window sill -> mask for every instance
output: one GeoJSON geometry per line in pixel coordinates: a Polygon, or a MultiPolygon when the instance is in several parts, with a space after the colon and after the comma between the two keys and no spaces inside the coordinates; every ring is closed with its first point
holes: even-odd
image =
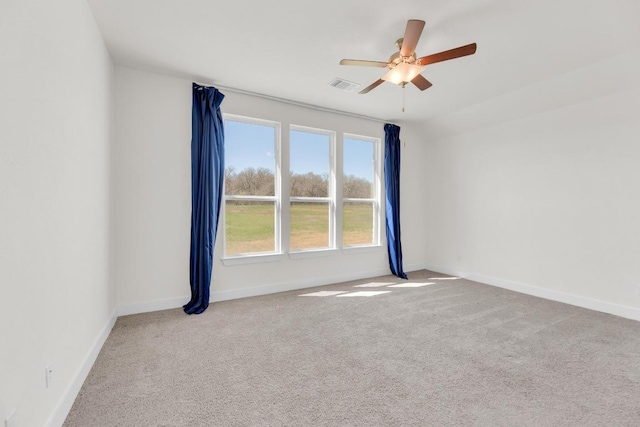
{"type": "Polygon", "coordinates": [[[230,257],[225,257],[221,259],[224,265],[226,266],[241,265],[258,263],[275,262],[281,261],[284,257],[284,254],[262,254],[260,255],[249,255],[230,257]]]}
{"type": "Polygon", "coordinates": [[[291,259],[298,259],[311,258],[325,256],[331,256],[339,254],[339,249],[331,248],[325,249],[320,249],[301,251],[291,252],[288,254],[291,259]]]}
{"type": "Polygon", "coordinates": [[[226,266],[242,265],[260,263],[277,262],[281,261],[288,255],[291,260],[340,255],[340,253],[351,254],[379,252],[384,250],[384,246],[380,245],[364,245],[362,246],[356,246],[344,247],[340,249],[335,248],[319,249],[291,252],[287,254],[279,253],[271,254],[266,254],[246,255],[227,257],[221,258],[222,263],[226,266]]]}

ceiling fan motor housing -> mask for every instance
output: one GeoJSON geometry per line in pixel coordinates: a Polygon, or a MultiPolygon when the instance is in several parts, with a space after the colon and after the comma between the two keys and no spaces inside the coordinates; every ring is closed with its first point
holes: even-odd
{"type": "Polygon", "coordinates": [[[402,62],[409,63],[414,63],[417,59],[415,52],[414,52],[409,56],[403,57],[400,52],[402,47],[402,45],[404,38],[400,38],[395,42],[398,51],[391,55],[389,59],[389,68],[393,68],[394,65],[397,65],[402,62]]]}
{"type": "Polygon", "coordinates": [[[374,67],[388,68],[389,70],[384,76],[362,90],[358,93],[365,94],[377,87],[385,81],[399,84],[403,87],[410,81],[423,92],[433,85],[420,74],[425,66],[436,63],[475,54],[477,45],[474,43],[445,51],[417,58],[415,50],[424,27],[425,22],[421,20],[409,19],[407,23],[404,36],[396,41],[397,52],[390,56],[388,62],[364,60],[344,59],[340,61],[340,65],[356,65],[374,67]]]}

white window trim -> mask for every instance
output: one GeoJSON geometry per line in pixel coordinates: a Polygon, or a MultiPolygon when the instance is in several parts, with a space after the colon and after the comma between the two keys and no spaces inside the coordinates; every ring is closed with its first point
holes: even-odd
{"type": "Polygon", "coordinates": [[[234,121],[249,124],[274,127],[274,157],[275,161],[274,180],[274,196],[254,196],[226,195],[226,185],[223,189],[223,194],[221,210],[223,250],[222,262],[226,265],[230,265],[251,263],[258,262],[270,262],[277,261],[282,258],[281,232],[282,222],[282,216],[281,189],[282,185],[281,174],[282,167],[281,140],[281,123],[279,122],[243,116],[233,114],[223,113],[223,121],[234,121]],[[257,201],[274,202],[274,251],[261,253],[229,254],[226,253],[226,200],[238,200],[257,201]]]}
{"type": "MultiPolygon", "coordinates": [[[[337,250],[336,231],[336,218],[337,214],[336,197],[336,132],[331,130],[310,127],[301,125],[289,124],[289,152],[290,154],[291,141],[290,136],[292,131],[312,133],[329,137],[329,172],[328,183],[329,187],[327,193],[329,197],[311,197],[289,196],[287,207],[289,209],[291,203],[299,202],[308,203],[327,203],[329,208],[329,223],[328,227],[329,239],[327,247],[310,248],[302,250],[298,249],[292,250],[289,237],[289,244],[288,253],[295,255],[291,258],[302,257],[297,255],[305,254],[304,258],[311,254],[323,254],[330,250],[337,250]]],[[[288,162],[289,166],[289,170],[291,169],[290,156],[288,162]]]]}
{"type": "Polygon", "coordinates": [[[381,228],[383,221],[382,151],[382,138],[346,133],[339,134],[335,131],[292,124],[287,125],[289,131],[284,134],[280,122],[224,113],[223,120],[274,127],[275,136],[274,152],[275,164],[275,196],[254,196],[224,195],[221,208],[223,251],[222,261],[225,266],[281,261],[287,256],[293,260],[344,254],[352,254],[383,251],[381,228]],[[330,139],[330,160],[328,197],[308,197],[290,196],[288,172],[290,168],[290,135],[292,130],[327,135],[330,139]],[[225,207],[227,200],[238,200],[274,202],[274,241],[275,250],[271,252],[226,255],[226,232],[225,207]],[[338,189],[338,185],[342,185],[343,172],[344,138],[372,142],[374,147],[374,198],[363,199],[353,198],[342,198],[342,188],[338,189]],[[329,246],[325,247],[300,250],[290,250],[290,205],[295,202],[314,203],[329,203],[329,246]],[[373,242],[360,245],[343,245],[342,240],[342,221],[343,203],[365,203],[373,205],[373,242]]]}
{"type": "MultiPolygon", "coordinates": [[[[354,249],[381,248],[381,225],[383,221],[382,214],[383,214],[382,207],[383,188],[382,183],[382,140],[379,138],[349,133],[343,133],[343,145],[345,139],[352,139],[370,142],[373,144],[374,182],[374,198],[363,199],[353,198],[343,198],[340,202],[340,208],[342,212],[344,202],[353,203],[373,203],[373,242],[359,245],[345,245],[341,241],[341,248],[354,253],[354,249]]],[[[344,172],[344,162],[343,165],[342,177],[344,172]]],[[[344,144],[342,150],[344,154],[344,144]]]]}
{"type": "Polygon", "coordinates": [[[224,257],[221,260],[225,266],[241,265],[257,263],[274,262],[278,262],[284,259],[284,254],[264,253],[249,253],[247,254],[240,254],[232,256],[224,257]]]}
{"type": "Polygon", "coordinates": [[[230,201],[243,201],[241,200],[248,201],[254,201],[258,202],[262,201],[269,202],[273,202],[277,201],[277,197],[275,196],[254,196],[232,195],[227,195],[229,196],[225,196],[225,200],[230,201]]]}
{"type": "Polygon", "coordinates": [[[328,203],[332,202],[332,199],[328,197],[302,197],[296,196],[298,197],[291,197],[289,198],[290,202],[307,203],[328,203]]]}

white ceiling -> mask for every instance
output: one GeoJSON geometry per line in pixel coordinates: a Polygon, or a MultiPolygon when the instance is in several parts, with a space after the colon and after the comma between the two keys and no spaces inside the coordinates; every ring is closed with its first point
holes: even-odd
{"type": "MultiPolygon", "coordinates": [[[[472,120],[493,99],[504,99],[527,88],[545,88],[543,82],[636,49],[640,46],[640,1],[636,0],[386,0],[328,0],[322,1],[286,0],[270,1],[248,0],[219,1],[205,0],[88,0],[112,57],[117,64],[191,79],[202,82],[391,121],[432,121],[455,116],[472,120]],[[402,36],[408,19],[423,19],[426,25],[416,51],[419,57],[477,41],[478,49],[475,55],[428,66],[422,74],[434,84],[423,93],[410,84],[406,89],[406,114],[402,114],[402,88],[386,82],[366,95],[344,92],[327,85],[336,76],[367,86],[381,77],[385,70],[378,68],[339,66],[341,58],[385,60],[395,51],[394,41],[402,36]]],[[[546,104],[563,103],[562,98],[545,89],[546,104]]],[[[605,69],[590,77],[605,80],[616,77],[605,69]]]]}

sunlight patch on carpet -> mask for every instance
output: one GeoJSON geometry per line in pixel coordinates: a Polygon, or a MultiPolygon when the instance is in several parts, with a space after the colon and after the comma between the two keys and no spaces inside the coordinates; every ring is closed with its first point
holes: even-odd
{"type": "Polygon", "coordinates": [[[339,295],[336,297],[367,297],[376,296],[382,294],[389,293],[392,291],[359,291],[357,292],[353,292],[339,295]]]}
{"type": "Polygon", "coordinates": [[[387,287],[398,288],[414,288],[426,286],[436,284],[432,282],[427,282],[425,283],[405,283],[397,284],[389,286],[387,287]]]}
{"type": "Polygon", "coordinates": [[[320,291],[316,292],[299,295],[300,296],[308,296],[321,297],[334,296],[340,294],[346,293],[348,291],[320,291]]]}
{"type": "Polygon", "coordinates": [[[360,287],[364,288],[375,287],[383,287],[395,284],[397,282],[372,282],[368,283],[359,285],[354,285],[354,287],[360,287]]]}

